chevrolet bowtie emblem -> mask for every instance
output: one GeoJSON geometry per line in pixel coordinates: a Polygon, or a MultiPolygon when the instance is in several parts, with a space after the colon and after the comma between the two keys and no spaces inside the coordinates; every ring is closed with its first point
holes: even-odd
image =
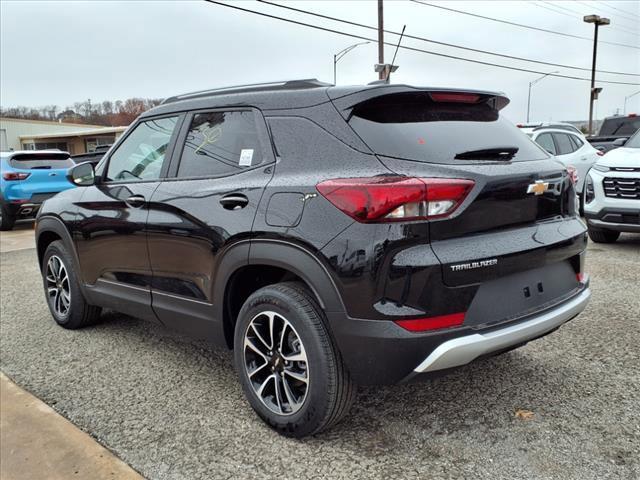
{"type": "Polygon", "coordinates": [[[541,180],[537,180],[535,183],[528,185],[527,193],[532,193],[535,195],[541,195],[546,191],[547,191],[549,187],[549,183],[548,182],[544,182],[541,180]]]}

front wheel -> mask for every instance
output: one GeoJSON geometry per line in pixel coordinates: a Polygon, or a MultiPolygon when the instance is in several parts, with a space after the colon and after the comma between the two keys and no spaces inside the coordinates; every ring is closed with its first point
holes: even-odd
{"type": "Polygon", "coordinates": [[[100,307],[89,305],[82,294],[69,252],[61,241],[54,241],[47,248],[43,257],[42,268],[43,283],[48,306],[55,321],[61,326],[68,329],[77,329],[95,323],[99,318],[101,311],[100,307]]]}
{"type": "Polygon", "coordinates": [[[589,226],[588,229],[588,234],[590,238],[593,242],[600,243],[612,243],[616,241],[620,236],[620,232],[611,230],[601,229],[594,228],[589,226]]]}
{"type": "Polygon", "coordinates": [[[246,301],[239,314],[234,337],[234,353],[236,368],[245,394],[254,411],[270,426],[281,434],[292,437],[301,437],[317,433],[334,425],[346,414],[355,396],[355,389],[341,357],[328,332],[322,311],[312,295],[299,283],[282,283],[265,287],[253,293],[246,301]]]}

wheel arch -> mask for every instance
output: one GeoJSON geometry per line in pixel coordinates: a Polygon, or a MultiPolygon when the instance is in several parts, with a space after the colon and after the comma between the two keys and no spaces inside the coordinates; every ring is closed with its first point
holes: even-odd
{"type": "Polygon", "coordinates": [[[218,306],[218,314],[222,321],[224,338],[228,347],[232,349],[235,324],[240,307],[251,294],[264,286],[285,281],[299,281],[307,287],[323,310],[327,312],[344,312],[345,308],[334,282],[324,264],[310,250],[297,244],[279,240],[253,240],[245,262],[225,262],[227,254],[222,263],[228,263],[233,268],[221,268],[218,273],[218,278],[222,277],[225,281],[216,281],[217,288],[214,294],[214,305],[218,306]]]}
{"type": "Polygon", "coordinates": [[[47,247],[53,242],[57,240],[61,240],[70,253],[74,263],[73,267],[77,271],[79,264],[77,255],[71,235],[62,221],[56,217],[47,216],[37,220],[36,230],[35,234],[36,240],[36,246],[39,266],[42,267],[42,261],[47,247]]]}

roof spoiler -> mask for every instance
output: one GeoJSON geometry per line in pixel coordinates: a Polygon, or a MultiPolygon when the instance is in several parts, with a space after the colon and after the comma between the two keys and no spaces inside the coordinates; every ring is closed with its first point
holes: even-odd
{"type": "Polygon", "coordinates": [[[475,90],[442,88],[416,87],[405,85],[374,84],[366,87],[356,92],[352,92],[342,95],[339,88],[332,88],[328,90],[328,94],[333,102],[340,111],[350,110],[357,105],[375,98],[389,95],[405,93],[428,93],[433,100],[438,102],[461,103],[484,103],[499,111],[508,105],[510,101],[503,92],[495,92],[475,90]]]}

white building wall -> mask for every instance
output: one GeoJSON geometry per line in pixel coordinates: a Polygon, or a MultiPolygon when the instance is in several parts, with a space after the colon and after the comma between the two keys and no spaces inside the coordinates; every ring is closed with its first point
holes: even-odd
{"type": "Polygon", "coordinates": [[[97,128],[101,128],[101,126],[70,123],[63,123],[44,121],[25,120],[2,117],[0,119],[0,151],[15,150],[22,150],[20,136],[42,134],[70,132],[84,130],[92,130],[97,128]]]}

